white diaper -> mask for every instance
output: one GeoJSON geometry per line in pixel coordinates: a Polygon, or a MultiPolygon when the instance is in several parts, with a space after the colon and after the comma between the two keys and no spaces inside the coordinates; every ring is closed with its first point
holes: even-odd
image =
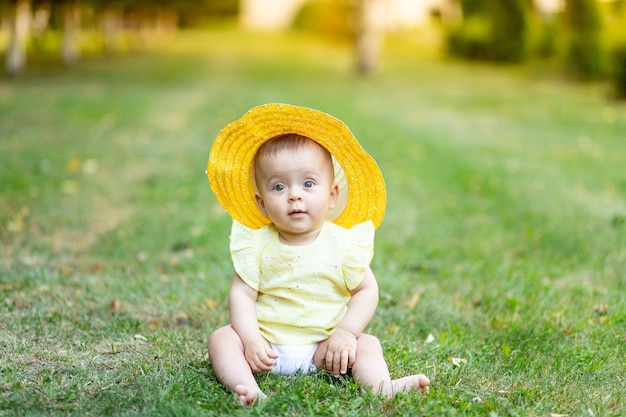
{"type": "Polygon", "coordinates": [[[305,345],[283,345],[271,344],[271,347],[278,356],[271,373],[282,375],[295,375],[299,370],[302,374],[306,374],[317,371],[316,367],[313,363],[313,357],[316,351],[318,344],[305,345]]]}

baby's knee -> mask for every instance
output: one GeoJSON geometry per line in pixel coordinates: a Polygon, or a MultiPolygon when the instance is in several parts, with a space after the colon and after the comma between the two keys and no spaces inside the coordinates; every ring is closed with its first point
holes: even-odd
{"type": "Polygon", "coordinates": [[[234,331],[231,326],[225,326],[215,330],[209,337],[208,344],[209,353],[216,348],[226,343],[230,345],[230,342],[236,333],[234,331]]]}
{"type": "Polygon", "coordinates": [[[382,347],[380,342],[378,338],[372,335],[368,334],[362,334],[357,341],[357,352],[360,354],[382,354],[382,347]]]}

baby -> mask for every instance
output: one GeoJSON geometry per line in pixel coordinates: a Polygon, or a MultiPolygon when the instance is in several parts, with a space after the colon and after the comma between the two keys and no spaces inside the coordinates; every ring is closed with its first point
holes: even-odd
{"type": "Polygon", "coordinates": [[[254,108],[220,132],[211,150],[208,169],[210,184],[218,200],[233,218],[230,247],[234,270],[229,297],[230,325],[217,329],[210,337],[208,347],[211,364],[218,380],[236,393],[241,403],[247,405],[266,398],[253,375],[265,371],[285,375],[326,370],[336,376],[349,374],[361,384],[384,396],[414,390],[427,390],[430,380],[421,373],[391,380],[379,339],[363,332],[373,316],[378,302],[378,285],[369,265],[373,252],[374,232],[385,214],[385,188],[382,175],[373,159],[363,150],[347,127],[337,119],[315,110],[281,104],[272,104],[254,108]]]}

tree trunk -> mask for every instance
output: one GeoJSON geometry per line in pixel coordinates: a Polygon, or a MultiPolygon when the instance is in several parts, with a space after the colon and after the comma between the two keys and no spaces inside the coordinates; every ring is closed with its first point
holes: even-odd
{"type": "Polygon", "coordinates": [[[63,8],[63,16],[64,30],[61,48],[61,59],[64,64],[71,65],[75,63],[80,58],[80,50],[78,44],[78,39],[80,32],[80,11],[74,2],[67,2],[63,8]]]}
{"type": "Polygon", "coordinates": [[[114,7],[109,7],[104,10],[100,18],[100,29],[103,38],[105,51],[110,53],[118,50],[121,48],[123,41],[123,21],[122,10],[114,7]]]}
{"type": "Polygon", "coordinates": [[[26,64],[26,48],[28,37],[30,31],[31,15],[31,5],[30,0],[18,0],[14,2],[9,19],[11,32],[9,45],[6,57],[5,67],[8,75],[17,75],[25,70],[26,64]]]}
{"type": "Polygon", "coordinates": [[[375,70],[378,64],[381,36],[379,28],[380,24],[377,18],[376,8],[378,0],[358,0],[356,7],[356,63],[358,72],[362,75],[366,76],[372,74],[375,70]]]}

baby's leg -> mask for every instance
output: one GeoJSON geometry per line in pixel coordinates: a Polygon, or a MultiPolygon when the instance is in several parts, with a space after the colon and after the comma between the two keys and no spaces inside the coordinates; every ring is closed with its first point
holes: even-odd
{"type": "Polygon", "coordinates": [[[366,334],[362,334],[357,341],[357,346],[356,359],[352,369],[352,376],[363,385],[371,387],[374,392],[390,397],[398,393],[413,390],[417,391],[422,390],[426,391],[430,382],[428,378],[421,374],[417,374],[393,380],[391,379],[387,365],[384,359],[382,348],[379,341],[376,337],[366,334]]]}
{"type": "Polygon", "coordinates": [[[240,402],[244,405],[251,405],[256,401],[266,398],[265,394],[261,391],[255,379],[252,371],[244,355],[242,342],[238,335],[231,326],[225,326],[212,333],[209,339],[208,346],[209,355],[214,372],[217,378],[221,383],[235,392],[238,396],[240,402]]]}

